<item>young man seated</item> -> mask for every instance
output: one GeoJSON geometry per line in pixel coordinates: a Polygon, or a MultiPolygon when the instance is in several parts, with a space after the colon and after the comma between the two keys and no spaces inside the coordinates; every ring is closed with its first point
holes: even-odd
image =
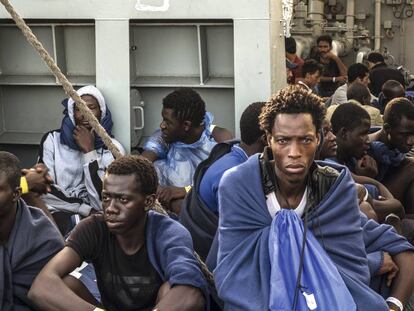
{"type": "Polygon", "coordinates": [[[323,310],[365,310],[369,305],[371,310],[389,310],[406,303],[414,288],[413,248],[387,225],[379,225],[359,212],[355,185],[348,170],[339,165],[313,162],[320,138],[319,131],[326,112],[321,99],[298,86],[289,86],[277,93],[265,106],[260,117],[261,128],[266,132],[269,147],[265,149],[263,154],[250,157],[247,161],[227,171],[222,178],[219,189],[219,243],[218,262],[214,273],[219,296],[224,302],[226,310],[305,310],[317,308],[323,310]],[[389,251],[400,271],[393,281],[386,294],[387,302],[369,287],[371,276],[368,266],[366,252],[389,251]]]}
{"type": "MultiPolygon", "coordinates": [[[[370,104],[371,99],[371,95],[367,86],[360,82],[356,81],[348,86],[346,94],[349,103],[353,103],[361,106],[369,113],[371,122],[371,126],[382,126],[383,122],[382,117],[379,110],[370,104]]],[[[336,104],[328,107],[327,112],[327,117],[330,121],[332,115],[337,107],[340,105],[336,104]]]]}
{"type": "Polygon", "coordinates": [[[322,70],[322,65],[321,65],[313,59],[310,59],[305,61],[302,67],[302,77],[304,78],[300,78],[297,82],[297,84],[301,86],[310,91],[314,92],[315,87],[319,83],[322,70]]]}
{"type": "Polygon", "coordinates": [[[378,173],[377,165],[374,159],[367,154],[370,147],[370,141],[368,136],[370,125],[370,117],[367,111],[358,104],[348,103],[338,106],[331,118],[333,134],[336,135],[337,151],[335,156],[328,159],[346,166],[351,171],[353,179],[358,183],[363,184],[367,187],[371,196],[374,200],[374,209],[377,213],[379,222],[384,222],[386,217],[392,213],[404,218],[404,211],[400,202],[396,200],[387,188],[378,181],[374,180],[378,173]]]}
{"type": "Polygon", "coordinates": [[[394,80],[389,80],[384,83],[382,87],[381,92],[378,97],[378,100],[373,102],[373,106],[374,106],[380,110],[381,114],[383,114],[386,106],[388,102],[395,98],[401,97],[405,97],[406,95],[405,89],[403,85],[399,82],[394,80]]]}
{"type": "MultiPolygon", "coordinates": [[[[40,209],[29,206],[20,198],[22,190],[20,186],[21,174],[19,160],[12,154],[0,151],[0,310],[33,310],[35,305],[26,297],[34,279],[43,267],[63,246],[63,240],[56,228],[40,209]]],[[[26,172],[27,180],[32,190],[44,191],[45,181],[41,174],[33,172],[26,172]]]]}
{"type": "MultiPolygon", "coordinates": [[[[393,198],[385,187],[375,180],[364,177],[353,175],[353,179],[365,183],[365,186],[361,184],[357,183],[356,184],[358,196],[358,201],[360,209],[369,219],[372,219],[378,222],[378,215],[375,211],[375,208],[379,210],[380,215],[384,205],[393,198]],[[385,192],[383,199],[379,200],[372,199],[369,194],[367,189],[367,185],[377,186],[381,191],[385,192]]],[[[374,252],[367,252],[368,265],[370,269],[371,275],[380,276],[388,273],[391,276],[398,269],[393,261],[391,256],[386,252],[380,251],[376,251],[374,252]]],[[[326,117],[322,123],[323,142],[319,147],[317,155],[318,160],[336,158],[337,154],[337,150],[336,137],[333,133],[330,121],[326,117]]]]}
{"type": "Polygon", "coordinates": [[[390,80],[394,80],[398,81],[401,85],[405,85],[405,81],[404,77],[401,72],[397,69],[391,68],[385,64],[385,60],[382,54],[378,52],[370,52],[367,58],[368,63],[368,67],[370,70],[369,79],[370,77],[370,85],[371,93],[378,97],[385,82],[390,80]]]}
{"type": "Polygon", "coordinates": [[[150,210],[154,204],[158,182],[155,170],[150,162],[138,157],[126,156],[116,160],[109,165],[103,183],[102,200],[103,214],[95,214],[81,221],[72,232],[64,249],[49,262],[36,279],[30,291],[29,296],[41,310],[92,310],[96,307],[78,296],[67,287],[62,279],[84,261],[91,261],[94,265],[103,306],[105,310],[186,310],[202,310],[206,304],[205,298],[207,285],[194,254],[191,237],[187,230],[170,218],[150,210]]]}
{"type": "Polygon", "coordinates": [[[225,171],[246,161],[248,157],[256,153],[262,152],[265,145],[264,132],[259,128],[258,118],[265,103],[261,102],[257,102],[248,106],[244,111],[240,120],[240,125],[241,143],[233,142],[233,145],[224,143],[216,145],[213,149],[208,159],[204,161],[198,166],[195,177],[195,183],[191,191],[185,200],[183,209],[180,215],[180,221],[190,232],[192,236],[196,251],[204,261],[207,257],[217,229],[218,219],[218,189],[221,178],[225,171]],[[223,155],[224,151],[228,153],[223,155]]]}
{"type": "MultiPolygon", "coordinates": [[[[62,103],[65,107],[64,116],[60,130],[55,130],[48,133],[42,138],[39,156],[39,161],[47,166],[54,183],[49,193],[42,197],[51,212],[62,211],[87,216],[93,211],[99,211],[101,207],[100,195],[102,187],[102,178],[106,167],[114,160],[114,156],[104,145],[100,137],[96,136],[90,125],[77,107],[71,97],[62,103]]],[[[80,88],[77,92],[86,103],[88,107],[110,136],[113,123],[110,112],[101,93],[96,87],[90,85],[80,88]]],[[[120,143],[113,139],[116,146],[120,149],[121,153],[126,153],[120,143]]]]}
{"type": "MultiPolygon", "coordinates": [[[[193,176],[196,168],[199,163],[207,158],[211,150],[217,142],[230,139],[231,135],[227,130],[216,127],[212,128],[213,116],[206,111],[204,102],[198,93],[189,88],[180,88],[169,94],[163,99],[162,120],[160,127],[161,130],[154,133],[144,145],[144,151],[141,155],[152,161],[153,161],[159,177],[160,187],[158,194],[160,202],[167,208],[173,208],[170,203],[175,200],[184,199],[186,192],[193,183],[193,176]]],[[[175,209],[177,213],[180,211],[175,209]]]]}
{"type": "Polygon", "coordinates": [[[378,173],[376,178],[384,184],[391,192],[394,196],[402,202],[408,218],[414,216],[414,159],[405,156],[411,150],[414,145],[414,104],[409,100],[405,98],[395,98],[387,104],[384,114],[384,125],[382,129],[371,135],[372,147],[370,152],[371,156],[375,159],[378,167],[378,173]]]}
{"type": "MultiPolygon", "coordinates": [[[[355,82],[361,83],[368,88],[370,82],[369,77],[369,69],[364,64],[356,63],[349,66],[347,74],[348,80],[347,78],[347,83],[343,84],[342,86],[338,87],[333,95],[331,100],[333,105],[337,105],[346,103],[350,99],[347,95],[348,86],[355,82]]],[[[369,97],[368,104],[378,98],[369,93],[369,97]]]]}

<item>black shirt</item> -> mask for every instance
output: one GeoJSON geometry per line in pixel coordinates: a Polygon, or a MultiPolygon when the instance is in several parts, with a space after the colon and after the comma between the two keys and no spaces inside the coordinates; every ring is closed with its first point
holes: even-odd
{"type": "Polygon", "coordinates": [[[96,272],[98,287],[100,291],[103,304],[106,310],[150,310],[154,307],[158,292],[163,282],[161,278],[150,262],[148,256],[147,249],[145,244],[133,255],[126,255],[119,245],[115,236],[108,229],[102,215],[92,215],[84,220],[75,227],[67,242],[67,246],[75,250],[83,261],[92,261],[96,272]]]}
{"type": "MultiPolygon", "coordinates": [[[[336,77],[340,76],[340,71],[337,64],[334,60],[330,59],[329,58],[329,62],[325,64],[320,61],[320,57],[318,57],[314,59],[322,65],[322,71],[321,76],[326,77],[336,77]]],[[[319,84],[319,95],[323,97],[328,97],[332,96],[335,91],[339,86],[339,82],[331,82],[333,81],[323,82],[321,81],[319,84]]]]}
{"type": "Polygon", "coordinates": [[[405,88],[405,81],[404,77],[400,71],[396,69],[389,68],[385,63],[381,63],[374,66],[371,70],[369,75],[370,81],[370,91],[374,96],[378,97],[381,91],[383,85],[386,81],[391,80],[395,80],[402,84],[405,88]]]}

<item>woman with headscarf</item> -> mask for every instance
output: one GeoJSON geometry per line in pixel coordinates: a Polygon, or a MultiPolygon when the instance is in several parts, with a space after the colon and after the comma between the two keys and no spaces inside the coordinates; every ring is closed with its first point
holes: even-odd
{"type": "MultiPolygon", "coordinates": [[[[69,98],[62,102],[65,108],[61,128],[45,134],[41,141],[39,155],[39,161],[47,166],[50,174],[54,181],[51,192],[42,197],[51,212],[63,211],[84,216],[88,215],[93,211],[101,211],[101,200],[102,180],[105,169],[114,159],[111,151],[107,149],[100,137],[96,135],[88,122],[77,107],[73,99],[69,98]]],[[[92,85],[88,85],[79,89],[77,92],[86,103],[88,107],[111,137],[112,121],[111,114],[100,91],[92,85]]],[[[117,140],[111,139],[124,155],[126,151],[117,140]]]]}

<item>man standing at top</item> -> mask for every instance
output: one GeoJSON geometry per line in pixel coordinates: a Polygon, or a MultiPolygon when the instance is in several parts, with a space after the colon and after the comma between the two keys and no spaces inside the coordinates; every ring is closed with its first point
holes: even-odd
{"type": "Polygon", "coordinates": [[[317,38],[317,45],[318,53],[314,59],[320,63],[323,67],[322,76],[320,77],[319,92],[320,97],[330,97],[340,85],[346,83],[347,79],[347,68],[340,58],[332,52],[332,40],[331,36],[327,35],[323,35],[317,38]]]}
{"type": "Polygon", "coordinates": [[[395,80],[399,82],[404,86],[405,82],[404,78],[402,74],[399,70],[390,68],[385,64],[384,58],[382,54],[378,52],[372,52],[367,56],[368,66],[369,70],[370,68],[370,73],[369,77],[370,81],[370,88],[371,92],[374,96],[378,97],[381,91],[381,89],[384,83],[389,80],[395,80]]]}

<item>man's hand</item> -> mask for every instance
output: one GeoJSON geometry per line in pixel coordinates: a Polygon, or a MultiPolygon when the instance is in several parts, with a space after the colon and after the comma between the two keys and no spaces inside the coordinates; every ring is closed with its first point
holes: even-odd
{"type": "Polygon", "coordinates": [[[76,126],[76,127],[73,132],[73,136],[76,142],[80,149],[83,153],[87,153],[94,150],[94,144],[95,138],[93,130],[89,131],[86,127],[82,126],[76,126]]]}
{"type": "Polygon", "coordinates": [[[364,155],[361,159],[358,159],[356,165],[355,169],[355,173],[358,175],[366,176],[371,178],[375,178],[378,174],[378,170],[376,162],[373,158],[368,155],[364,155]]]}
{"type": "Polygon", "coordinates": [[[397,274],[399,270],[398,266],[395,263],[389,253],[385,252],[384,251],[384,256],[383,263],[380,269],[377,274],[378,275],[382,275],[386,273],[388,274],[387,277],[387,286],[390,287],[393,279],[397,274]]]}
{"type": "Polygon", "coordinates": [[[167,288],[163,285],[160,290],[157,299],[156,305],[152,311],[161,311],[165,310],[172,311],[200,311],[205,309],[205,301],[202,293],[200,289],[191,286],[181,285],[176,285],[173,287],[167,288]]]}
{"type": "Polygon", "coordinates": [[[185,188],[181,187],[177,187],[171,186],[163,187],[159,186],[157,192],[158,198],[161,203],[165,206],[169,206],[170,202],[173,200],[179,199],[183,199],[185,197],[186,193],[185,188]]]}
{"type": "Polygon", "coordinates": [[[51,177],[48,173],[48,169],[45,164],[39,163],[34,166],[33,168],[29,169],[22,169],[22,175],[25,176],[28,184],[29,190],[39,194],[43,194],[51,191],[50,185],[54,183],[51,177]]]}

